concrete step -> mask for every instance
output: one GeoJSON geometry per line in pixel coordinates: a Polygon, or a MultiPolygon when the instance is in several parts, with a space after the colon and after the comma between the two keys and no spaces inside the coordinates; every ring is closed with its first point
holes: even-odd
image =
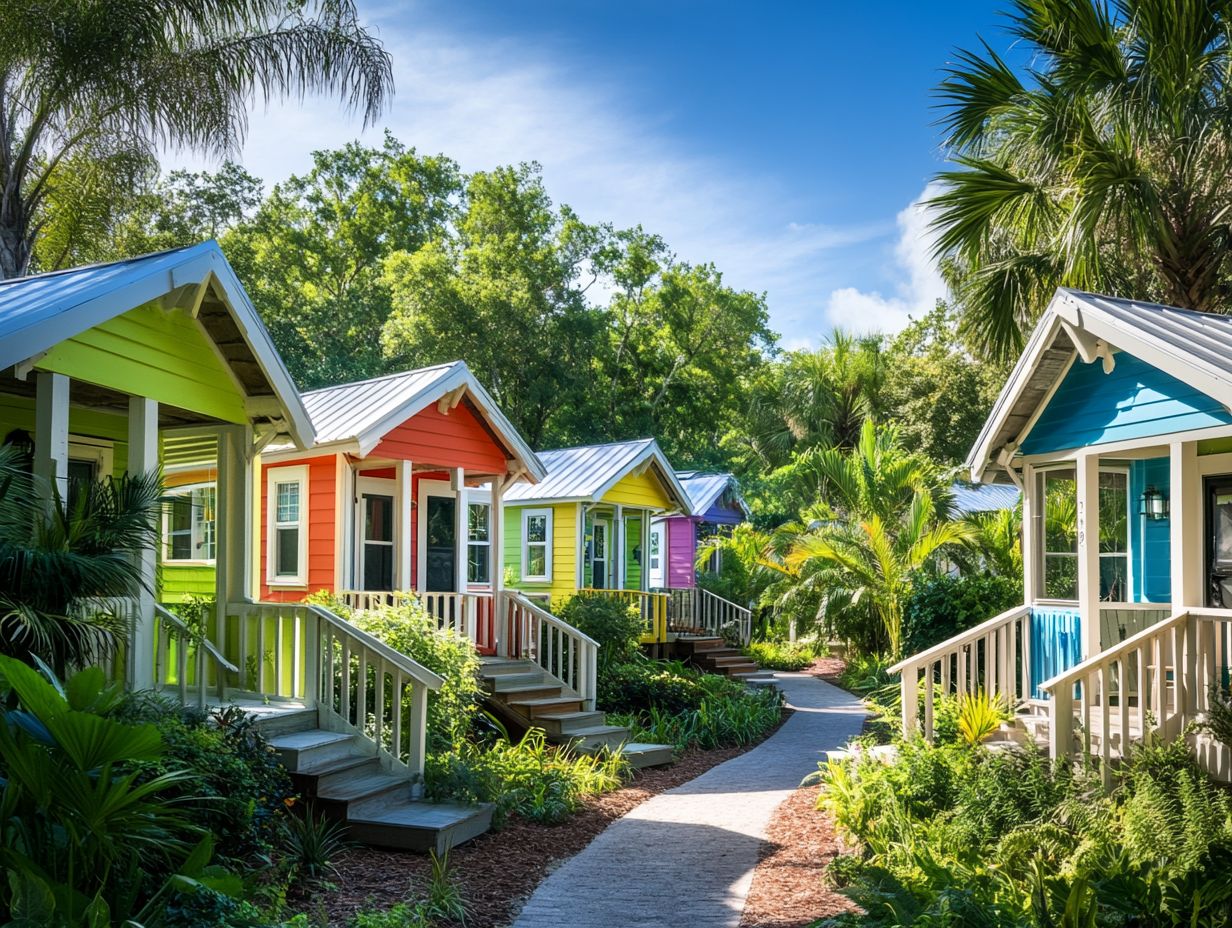
{"type": "Polygon", "coordinates": [[[621,751],[622,756],[636,769],[643,769],[649,767],[671,764],[674,759],[674,747],[669,745],[629,742],[624,745],[621,751]]]}
{"type": "Polygon", "coordinates": [[[354,752],[354,736],[349,734],[312,729],[277,735],[269,739],[269,743],[277,752],[283,765],[293,773],[329,761],[348,756],[354,752]]]}
{"type": "Polygon", "coordinates": [[[546,714],[582,711],[582,700],[576,696],[563,696],[559,695],[527,699],[508,700],[508,706],[529,719],[534,720],[546,714]]]}
{"type": "Polygon", "coordinates": [[[491,803],[472,805],[445,802],[437,803],[414,800],[385,799],[361,804],[353,810],[353,815],[347,825],[351,840],[376,846],[440,854],[489,830],[494,809],[491,803]]]}
{"type": "Polygon", "coordinates": [[[591,728],[606,724],[606,718],[603,712],[596,711],[568,711],[542,714],[535,717],[535,725],[542,728],[550,735],[558,735],[571,734],[581,729],[591,728]]]}

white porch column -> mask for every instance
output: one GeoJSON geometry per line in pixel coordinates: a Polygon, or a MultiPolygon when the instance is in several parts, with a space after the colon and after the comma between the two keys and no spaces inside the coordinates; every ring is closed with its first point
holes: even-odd
{"type": "MultiPolygon", "coordinates": [[[[152,547],[141,552],[137,557],[141,583],[135,598],[136,603],[129,647],[129,686],[134,689],[149,689],[155,685],[154,672],[155,632],[154,597],[157,551],[152,547]]],[[[127,469],[130,474],[142,474],[159,468],[158,429],[158,404],[154,400],[134,396],[129,398],[128,421],[128,448],[127,469]]]]}
{"type": "Polygon", "coordinates": [[[1077,459],[1077,473],[1078,593],[1082,640],[1082,655],[1085,660],[1101,651],[1100,634],[1099,506],[1099,456],[1093,453],[1083,453],[1077,459]]]}
{"type": "Polygon", "coordinates": [[[1199,607],[1205,604],[1203,576],[1204,567],[1203,544],[1203,497],[1201,479],[1198,473],[1197,446],[1195,442],[1178,442],[1170,443],[1170,484],[1169,489],[1171,600],[1174,613],[1184,607],[1199,607]]]}
{"type": "Polygon", "coordinates": [[[455,592],[466,593],[468,584],[468,494],[466,485],[464,467],[453,468],[451,479],[452,487],[455,494],[455,531],[456,545],[455,568],[455,592]]]}
{"type": "Polygon", "coordinates": [[[246,601],[252,586],[249,575],[253,504],[250,453],[252,447],[251,429],[246,426],[233,425],[220,428],[218,440],[218,480],[216,494],[216,591],[220,622],[227,604],[246,601]]]}
{"type": "MultiPolygon", "coordinates": [[[[651,514],[650,510],[643,510],[640,521],[640,534],[641,560],[640,567],[641,589],[646,592],[650,589],[649,556],[650,546],[651,514]]],[[[660,556],[666,558],[666,551],[662,551],[660,556]]],[[[666,562],[664,561],[665,577],[666,581],[666,562]]]]}
{"type": "Polygon", "coordinates": [[[36,376],[35,424],[34,445],[34,472],[37,477],[58,488],[61,498],[67,496],[68,443],[69,427],[69,379],[66,375],[39,370],[36,376]]]}
{"type": "Polygon", "coordinates": [[[412,461],[402,460],[396,464],[397,501],[398,511],[396,526],[396,539],[397,565],[395,585],[398,590],[407,591],[413,589],[412,568],[412,543],[413,483],[412,461]]]}
{"type": "Polygon", "coordinates": [[[626,527],[624,523],[624,513],[622,505],[618,504],[615,507],[613,524],[614,530],[614,539],[608,539],[614,542],[608,555],[610,560],[614,560],[614,569],[612,573],[612,586],[616,589],[624,589],[626,584],[626,527]]]}
{"type": "Polygon", "coordinates": [[[490,536],[490,563],[491,585],[495,601],[503,589],[504,551],[503,484],[504,476],[493,477],[491,488],[491,499],[489,532],[490,536]]]}
{"type": "Polygon", "coordinates": [[[1042,528],[1036,521],[1037,511],[1037,480],[1033,468],[1028,465],[1023,467],[1023,472],[1021,549],[1023,568],[1024,603],[1029,605],[1039,598],[1037,588],[1039,572],[1037,560],[1042,528]]]}

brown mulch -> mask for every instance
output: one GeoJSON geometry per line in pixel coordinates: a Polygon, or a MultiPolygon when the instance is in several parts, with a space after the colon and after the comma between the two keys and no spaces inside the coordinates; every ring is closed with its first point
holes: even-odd
{"type": "Polygon", "coordinates": [[[840,658],[820,657],[815,659],[811,665],[802,671],[830,683],[837,684],[839,679],[846,668],[846,661],[840,658]]]}
{"type": "Polygon", "coordinates": [[[820,786],[799,788],[777,808],[770,822],[741,921],[741,928],[803,928],[820,918],[857,910],[849,900],[826,887],[823,878],[824,869],[841,851],[832,825],[827,816],[815,808],[820,786]]]}
{"type": "MultiPolygon", "coordinates": [[[[686,751],[672,766],[639,771],[626,788],[586,800],[580,810],[558,825],[545,825],[513,817],[499,831],[491,832],[450,851],[449,864],[467,906],[466,928],[502,928],[512,917],[555,864],[579,852],[610,823],[653,796],[677,786],[756,746],[752,744],[743,747],[686,751]]],[[[430,874],[430,861],[425,855],[357,846],[344,852],[336,862],[335,887],[295,907],[309,914],[312,923],[343,927],[361,910],[386,909],[405,899],[422,894],[430,874]]]]}

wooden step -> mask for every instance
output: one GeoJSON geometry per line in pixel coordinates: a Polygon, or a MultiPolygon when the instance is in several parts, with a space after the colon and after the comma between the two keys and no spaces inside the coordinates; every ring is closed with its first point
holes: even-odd
{"type": "Polygon", "coordinates": [[[545,714],[556,713],[577,712],[582,710],[582,700],[576,696],[558,696],[511,700],[507,703],[512,709],[532,720],[536,719],[545,714]]]}
{"type": "Polygon", "coordinates": [[[492,695],[508,702],[513,699],[526,700],[539,698],[558,697],[565,695],[563,687],[546,683],[539,683],[506,687],[495,690],[492,695]]]}
{"type": "Polygon", "coordinates": [[[570,734],[580,729],[591,728],[605,724],[606,720],[604,713],[597,711],[570,711],[568,712],[555,712],[537,715],[534,721],[536,726],[543,728],[549,734],[561,735],[570,734]]]}
{"type": "Polygon", "coordinates": [[[629,733],[627,728],[605,724],[574,729],[564,735],[550,736],[553,743],[570,746],[584,753],[591,753],[605,748],[614,750],[628,741],[629,733]]]}
{"type": "Polygon", "coordinates": [[[551,683],[541,671],[537,673],[518,673],[499,675],[485,680],[488,691],[497,693],[506,692],[519,686],[536,685],[557,685],[551,683]]]}
{"type": "Polygon", "coordinates": [[[361,768],[331,776],[328,783],[318,783],[314,803],[335,818],[348,821],[352,818],[353,808],[363,803],[387,797],[398,797],[411,801],[411,784],[405,777],[387,773],[378,767],[374,768],[361,768]]]}
{"type": "Polygon", "coordinates": [[[250,710],[248,714],[254,718],[256,728],[268,739],[279,735],[305,731],[317,728],[319,722],[318,713],[315,708],[295,708],[273,707],[271,711],[250,710]]]}
{"type": "Polygon", "coordinates": [[[514,660],[500,658],[496,659],[487,659],[482,662],[480,672],[482,677],[492,677],[517,673],[543,672],[541,668],[533,662],[528,660],[514,660]]]}
{"type": "Polygon", "coordinates": [[[348,824],[349,838],[365,844],[442,855],[450,849],[489,830],[494,809],[490,802],[473,805],[445,802],[439,803],[391,799],[364,803],[355,808],[348,824]]]}
{"type": "Polygon", "coordinates": [[[354,750],[354,736],[343,733],[313,729],[277,735],[268,741],[278,754],[283,765],[293,772],[352,754],[354,750]]]}
{"type": "Polygon", "coordinates": [[[643,769],[649,767],[671,764],[674,759],[674,748],[670,745],[664,745],[632,742],[628,742],[621,749],[621,755],[636,769],[643,769]]]}

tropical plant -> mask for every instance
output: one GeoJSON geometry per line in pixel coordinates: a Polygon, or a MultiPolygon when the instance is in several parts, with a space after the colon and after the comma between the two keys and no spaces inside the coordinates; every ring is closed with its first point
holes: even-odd
{"type": "Polygon", "coordinates": [[[302,815],[288,816],[285,820],[282,848],[297,879],[310,887],[324,885],[336,871],[336,858],[347,846],[345,825],[328,819],[310,808],[302,815]]]}
{"type": "Polygon", "coordinates": [[[0,6],[0,188],[6,192],[0,219],[0,279],[26,273],[42,223],[48,218],[42,208],[69,166],[83,162],[101,165],[96,172],[73,171],[82,201],[96,206],[94,191],[120,169],[146,165],[161,147],[188,148],[215,155],[235,150],[245,134],[248,109],[253,100],[321,91],[338,93],[348,106],[362,111],[365,125],[379,115],[393,86],[389,58],[377,40],[361,26],[353,0],[215,0],[172,3],[161,0],[126,0],[114,3],[44,3],[39,0],[11,0],[0,6]]]}
{"type": "Polygon", "coordinates": [[[967,332],[1001,358],[1019,353],[1024,331],[1058,286],[1134,295],[1196,310],[1226,312],[1232,305],[1227,254],[1232,237],[1232,179],[1226,169],[1232,112],[1225,74],[1232,65],[1232,15],[1225,4],[1160,0],[1065,0],[1014,0],[1009,10],[1010,34],[1026,67],[1014,67],[987,45],[982,52],[962,51],[938,89],[948,146],[958,169],[939,174],[943,189],[931,202],[937,212],[938,254],[948,261],[967,332]]]}
{"type": "Polygon", "coordinates": [[[26,660],[40,656],[62,677],[67,668],[85,666],[108,657],[125,638],[126,617],[114,600],[135,595],[141,589],[141,574],[133,556],[157,544],[161,481],[157,473],[71,483],[66,498],[53,486],[30,475],[16,446],[0,446],[0,652],[26,660]]]}
{"type": "Polygon", "coordinates": [[[815,648],[811,643],[772,641],[755,641],[744,647],[744,653],[764,669],[793,672],[802,670],[813,663],[817,655],[815,648]]]}
{"type": "Polygon", "coordinates": [[[956,576],[927,571],[914,577],[910,593],[904,603],[903,626],[904,647],[905,653],[917,653],[984,622],[1009,609],[1023,604],[1021,575],[1007,576],[967,573],[956,576]]]}
{"type": "Polygon", "coordinates": [[[981,690],[974,693],[962,693],[958,699],[958,717],[957,722],[958,734],[964,742],[971,746],[979,745],[990,738],[1010,716],[1001,698],[981,690]]]}
{"type": "MultiPolygon", "coordinates": [[[[720,684],[713,684],[714,690],[698,702],[695,707],[677,711],[654,704],[626,713],[608,713],[608,723],[629,728],[631,741],[673,745],[678,752],[694,745],[703,749],[750,744],[756,741],[773,729],[782,719],[783,695],[775,688],[762,689],[751,693],[732,689],[720,684]]],[[[722,680],[714,675],[707,675],[713,680],[722,680]]]]}
{"type": "Polygon", "coordinates": [[[563,604],[559,612],[560,618],[596,641],[599,645],[598,659],[601,669],[625,663],[639,653],[639,643],[645,628],[637,603],[629,602],[605,594],[581,593],[572,597],[563,604]]]}

